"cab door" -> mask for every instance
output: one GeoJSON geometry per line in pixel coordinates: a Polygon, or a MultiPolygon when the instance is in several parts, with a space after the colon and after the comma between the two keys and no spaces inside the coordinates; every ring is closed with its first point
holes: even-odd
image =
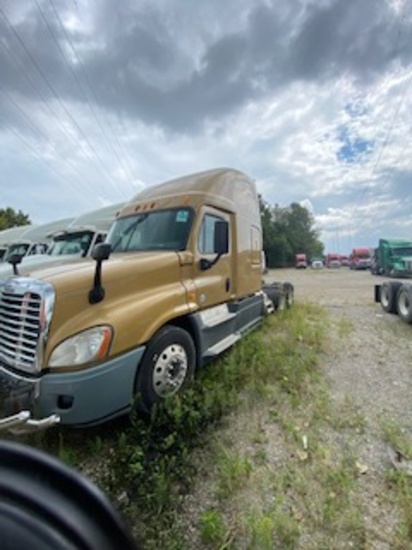
{"type": "Polygon", "coordinates": [[[194,248],[194,281],[196,293],[196,300],[199,307],[203,309],[218,304],[228,301],[231,297],[234,290],[234,276],[232,263],[233,239],[233,233],[231,225],[231,216],[227,213],[211,207],[203,207],[201,214],[198,218],[198,224],[196,228],[195,235],[196,240],[194,248]],[[214,249],[216,226],[217,222],[226,221],[229,226],[229,249],[227,253],[222,255],[215,264],[205,270],[205,263],[212,263],[216,256],[214,249]]]}

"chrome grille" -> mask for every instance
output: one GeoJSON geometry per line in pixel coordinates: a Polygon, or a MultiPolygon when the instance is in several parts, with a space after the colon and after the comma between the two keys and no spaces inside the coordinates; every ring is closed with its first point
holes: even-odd
{"type": "Polygon", "coordinates": [[[43,353],[51,317],[50,296],[55,296],[50,284],[27,278],[12,278],[0,286],[0,363],[30,373],[35,373],[40,370],[43,353]]]}

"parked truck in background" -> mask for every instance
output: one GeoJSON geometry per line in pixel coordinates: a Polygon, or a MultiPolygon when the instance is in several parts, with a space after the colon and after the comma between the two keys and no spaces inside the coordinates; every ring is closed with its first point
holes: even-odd
{"type": "Polygon", "coordinates": [[[4,263],[0,266],[0,280],[10,275],[15,271],[21,275],[27,275],[39,267],[62,264],[72,260],[75,256],[80,259],[91,255],[94,246],[104,241],[116,215],[125,204],[122,202],[97,209],[86,213],[76,218],[69,219],[66,227],[59,223],[60,229],[47,235],[50,242],[47,252],[43,254],[37,254],[24,256],[19,264],[14,269],[10,262],[4,263]]]}
{"type": "Polygon", "coordinates": [[[74,254],[83,257],[90,256],[94,246],[104,241],[117,215],[126,203],[122,202],[106,206],[101,208],[86,212],[75,219],[69,224],[65,230],[53,234],[53,243],[48,253],[52,256],[58,256],[74,254]]]}
{"type": "Polygon", "coordinates": [[[325,260],[325,264],[327,268],[340,268],[341,263],[340,262],[340,254],[334,253],[328,253],[325,260]]]}
{"type": "Polygon", "coordinates": [[[34,226],[30,224],[20,226],[16,226],[6,229],[0,231],[0,262],[3,261],[9,247],[13,243],[20,238],[22,234],[28,230],[29,228],[33,228],[34,226]]]}
{"type": "Polygon", "coordinates": [[[351,253],[349,259],[349,265],[350,269],[355,270],[363,270],[370,269],[371,263],[371,252],[369,248],[354,248],[351,253]]]}
{"type": "Polygon", "coordinates": [[[378,246],[374,251],[371,267],[372,274],[377,275],[384,275],[392,277],[398,277],[402,278],[407,277],[412,277],[412,242],[404,240],[396,240],[380,239],[378,246]]]}
{"type": "Polygon", "coordinates": [[[66,218],[45,224],[28,226],[26,230],[21,233],[13,241],[9,243],[7,251],[3,258],[6,263],[14,255],[18,255],[22,257],[30,256],[38,254],[45,254],[51,242],[51,236],[53,232],[66,228],[69,223],[73,221],[73,218],[66,218]]]}
{"type": "Polygon", "coordinates": [[[297,268],[301,268],[306,269],[307,267],[307,258],[306,254],[302,253],[300,253],[295,255],[295,267],[297,268]]]}
{"type": "Polygon", "coordinates": [[[339,256],[340,264],[341,266],[345,266],[345,267],[349,266],[349,257],[348,255],[340,254],[339,256]]]}
{"type": "Polygon", "coordinates": [[[105,242],[95,247],[92,258],[57,266],[45,267],[31,273],[30,277],[12,277],[0,283],[0,408],[2,416],[0,427],[23,431],[35,430],[59,422],[73,426],[93,425],[129,412],[135,399],[141,409],[147,411],[157,402],[172,396],[187,383],[202,364],[216,357],[261,323],[264,315],[293,300],[293,286],[287,283],[262,284],[262,234],[258,195],[253,181],[240,172],[229,169],[218,169],[176,179],[144,190],[128,203],[118,215],[105,242]]]}

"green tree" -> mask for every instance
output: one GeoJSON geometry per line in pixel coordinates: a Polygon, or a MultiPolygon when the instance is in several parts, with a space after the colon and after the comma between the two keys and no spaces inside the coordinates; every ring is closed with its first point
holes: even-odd
{"type": "Polygon", "coordinates": [[[309,258],[323,256],[323,245],[319,239],[319,232],[315,228],[315,221],[311,213],[304,207],[297,203],[293,203],[288,207],[270,206],[259,196],[263,236],[263,244],[266,255],[267,263],[269,267],[284,267],[294,265],[294,258],[296,253],[305,253],[309,258]]]}
{"type": "Polygon", "coordinates": [[[13,208],[7,207],[0,210],[0,230],[2,230],[17,226],[26,225],[31,223],[29,216],[30,215],[24,214],[20,209],[17,213],[13,208]]]}

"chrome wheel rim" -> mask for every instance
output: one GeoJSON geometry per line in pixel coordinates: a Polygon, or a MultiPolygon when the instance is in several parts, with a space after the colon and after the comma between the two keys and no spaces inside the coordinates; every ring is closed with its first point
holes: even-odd
{"type": "Polygon", "coordinates": [[[174,395],[182,386],[187,374],[188,368],[188,361],[187,354],[183,346],[176,344],[171,344],[162,351],[155,359],[155,363],[153,371],[153,389],[158,396],[164,398],[174,395]]]}

